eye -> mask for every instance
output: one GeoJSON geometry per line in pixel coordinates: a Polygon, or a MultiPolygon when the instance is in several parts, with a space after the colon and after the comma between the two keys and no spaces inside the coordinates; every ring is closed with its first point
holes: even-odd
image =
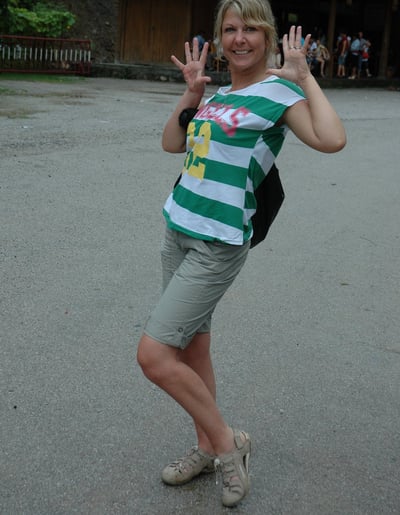
{"type": "Polygon", "coordinates": [[[224,32],[225,33],[235,32],[233,31],[236,30],[232,27],[225,27],[224,32]]]}
{"type": "Polygon", "coordinates": [[[244,28],[245,32],[254,32],[258,30],[257,27],[252,26],[248,26],[244,28]]]}

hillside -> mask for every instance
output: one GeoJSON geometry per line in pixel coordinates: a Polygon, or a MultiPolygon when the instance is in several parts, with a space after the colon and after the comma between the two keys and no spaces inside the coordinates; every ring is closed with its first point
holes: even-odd
{"type": "Polygon", "coordinates": [[[69,36],[77,38],[88,39],[92,40],[93,57],[96,62],[115,62],[118,25],[118,0],[56,0],[55,3],[65,6],[69,10],[77,17],[76,23],[71,29],[69,36]]]}

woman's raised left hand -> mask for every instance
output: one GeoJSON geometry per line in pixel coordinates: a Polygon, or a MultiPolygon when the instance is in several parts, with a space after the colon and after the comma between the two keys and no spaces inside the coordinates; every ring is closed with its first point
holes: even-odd
{"type": "Polygon", "coordinates": [[[308,48],[311,35],[309,34],[305,37],[303,45],[302,42],[302,26],[297,27],[293,26],[289,29],[289,34],[284,34],[282,41],[282,45],[284,56],[284,64],[282,68],[278,69],[268,69],[266,73],[275,75],[293,82],[299,84],[311,74],[306,58],[308,48]]]}

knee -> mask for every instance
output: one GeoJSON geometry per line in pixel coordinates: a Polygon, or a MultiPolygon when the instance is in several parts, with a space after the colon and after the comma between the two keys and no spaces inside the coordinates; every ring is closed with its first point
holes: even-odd
{"type": "Polygon", "coordinates": [[[165,360],[162,358],[163,344],[156,342],[144,334],[139,342],[137,353],[137,361],[142,370],[144,375],[151,381],[156,384],[158,384],[162,381],[165,365],[165,360]]]}
{"type": "Polygon", "coordinates": [[[148,377],[150,374],[153,367],[154,369],[154,359],[151,353],[145,343],[145,337],[142,337],[139,343],[137,351],[137,362],[141,368],[145,376],[148,377]]]}

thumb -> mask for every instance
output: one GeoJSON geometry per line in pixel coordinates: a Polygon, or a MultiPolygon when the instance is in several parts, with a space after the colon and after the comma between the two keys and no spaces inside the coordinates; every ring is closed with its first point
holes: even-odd
{"type": "Polygon", "coordinates": [[[281,78],[282,76],[282,69],[276,68],[268,68],[266,71],[267,76],[273,75],[277,76],[281,78]]]}

